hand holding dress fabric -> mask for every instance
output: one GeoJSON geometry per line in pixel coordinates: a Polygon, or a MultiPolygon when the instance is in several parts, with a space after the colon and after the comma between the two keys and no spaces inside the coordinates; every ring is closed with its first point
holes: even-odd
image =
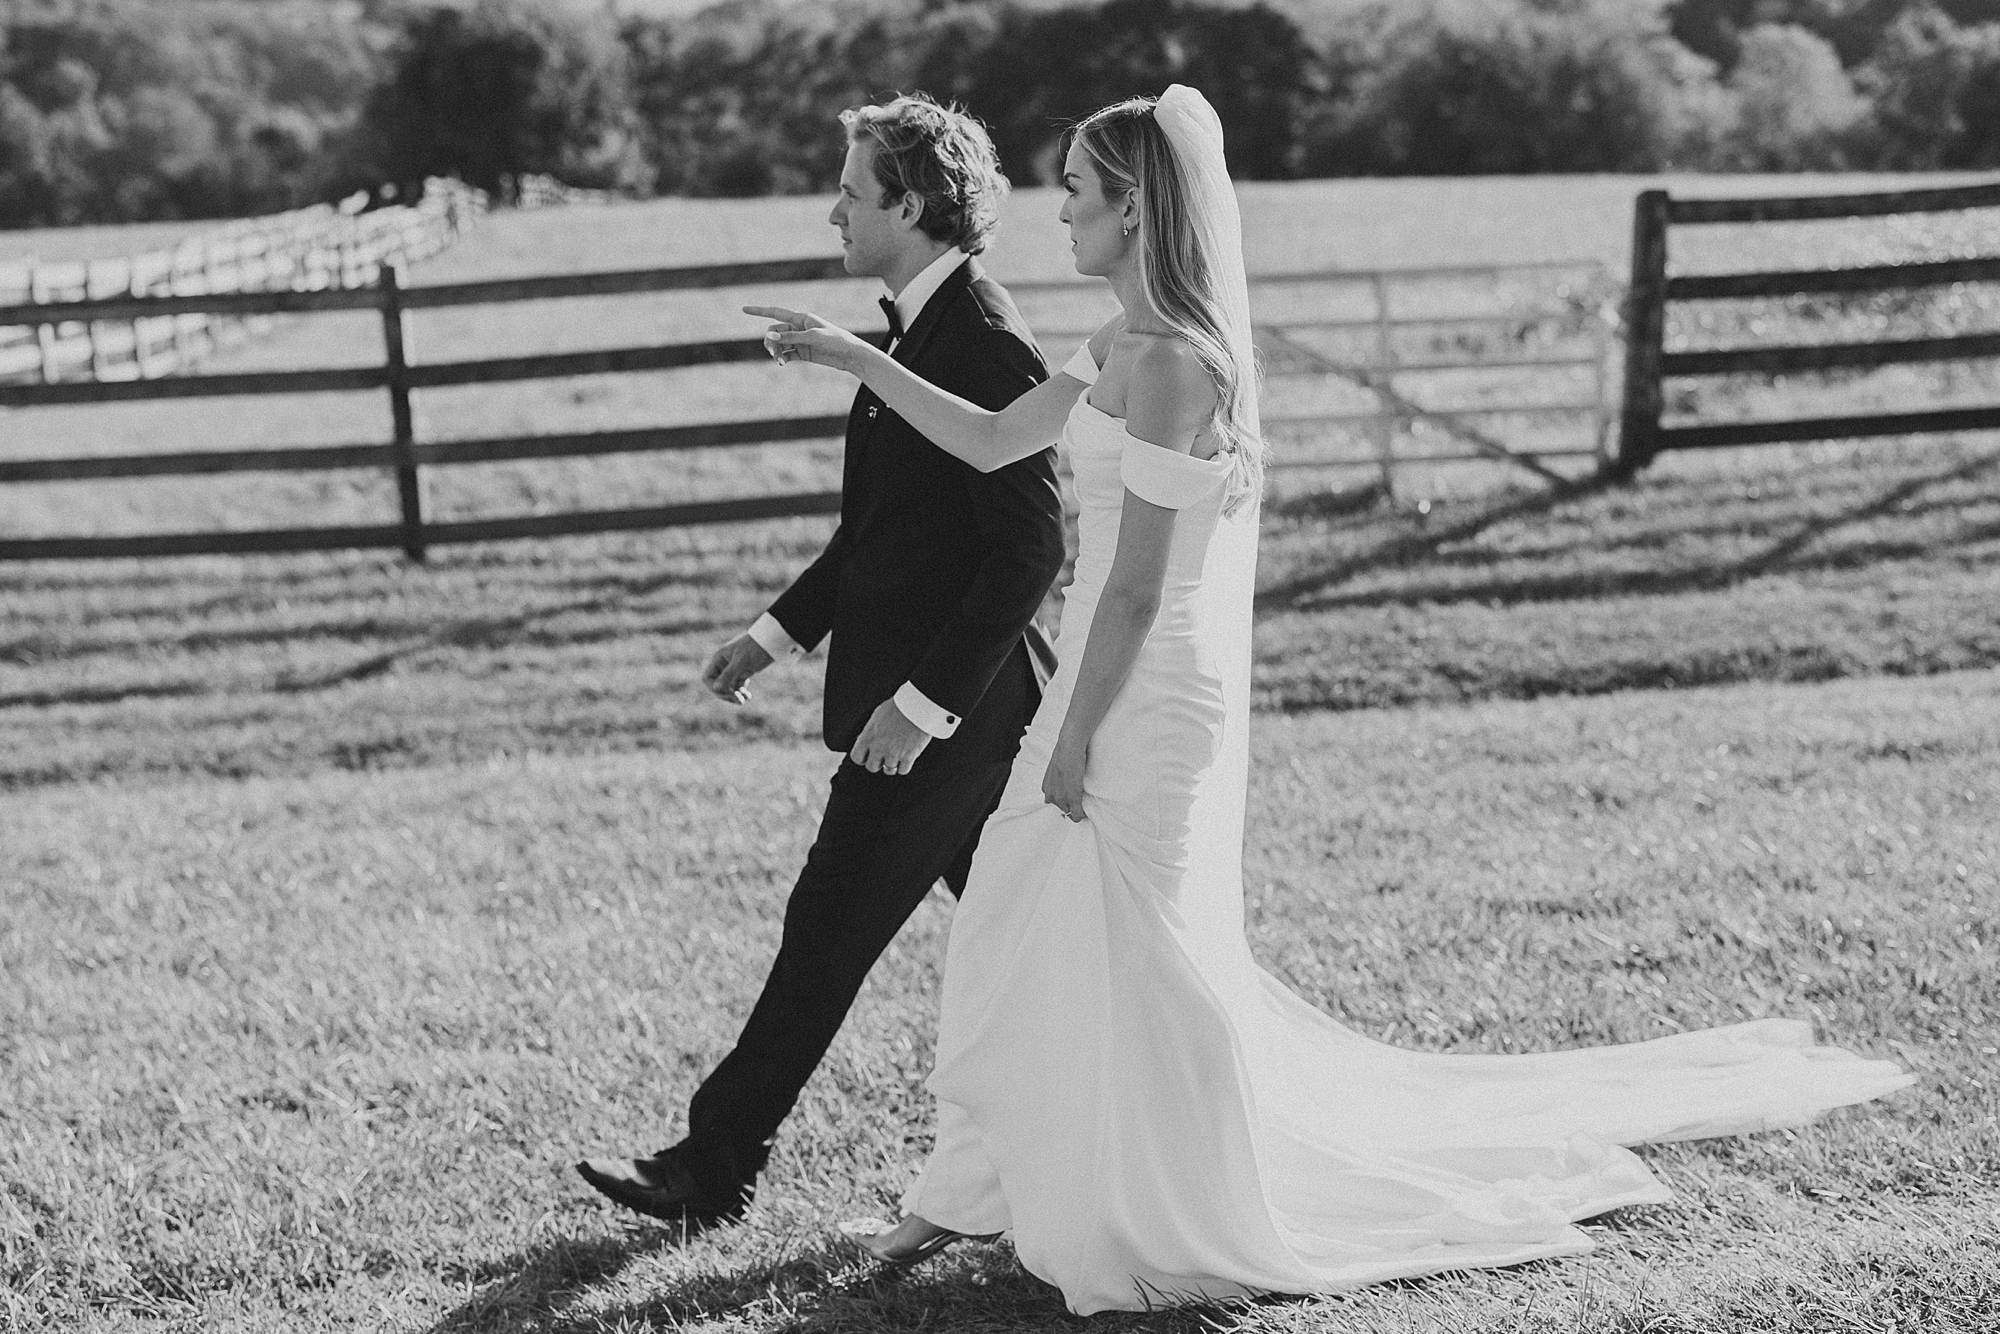
{"type": "Polygon", "coordinates": [[[1087,745],[1082,746],[1058,744],[1053,750],[1043,779],[1042,790],[1045,800],[1071,821],[1079,823],[1085,819],[1083,804],[1085,771],[1088,759],[1087,745]]]}

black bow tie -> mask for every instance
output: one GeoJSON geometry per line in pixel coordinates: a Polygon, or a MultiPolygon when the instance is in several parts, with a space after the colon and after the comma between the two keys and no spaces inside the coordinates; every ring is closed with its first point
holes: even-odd
{"type": "Polygon", "coordinates": [[[900,340],[904,335],[905,331],[900,314],[893,299],[884,297],[877,300],[883,310],[889,326],[889,335],[892,340],[900,340]]]}

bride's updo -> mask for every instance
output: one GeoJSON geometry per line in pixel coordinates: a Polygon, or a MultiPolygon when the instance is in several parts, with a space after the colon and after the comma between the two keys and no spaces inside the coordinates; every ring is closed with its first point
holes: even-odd
{"type": "MultiPolygon", "coordinates": [[[[1093,113],[1070,130],[1062,149],[1078,143],[1097,168],[1108,199],[1136,189],[1141,205],[1140,283],[1152,308],[1176,335],[1190,343],[1217,386],[1218,398],[1215,425],[1224,447],[1236,454],[1225,510],[1231,512],[1262,490],[1264,449],[1255,414],[1256,370],[1248,344],[1249,330],[1232,331],[1221,279],[1203,245],[1203,233],[1189,212],[1190,190],[1168,136],[1154,116],[1155,98],[1133,98],[1093,113]]],[[[1240,254],[1219,261],[1241,263],[1240,254]]]]}

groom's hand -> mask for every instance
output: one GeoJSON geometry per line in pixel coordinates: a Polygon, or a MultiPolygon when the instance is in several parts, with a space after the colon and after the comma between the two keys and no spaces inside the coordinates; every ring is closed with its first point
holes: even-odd
{"type": "Polygon", "coordinates": [[[882,702],[874,711],[849,755],[855,763],[872,772],[893,775],[907,774],[931,739],[930,735],[908,719],[892,699],[882,702]]]}
{"type": "Polygon", "coordinates": [[[751,697],[744,685],[752,675],[770,665],[772,658],[747,632],[730,640],[713,653],[702,671],[702,682],[716,697],[733,704],[742,704],[751,697]]]}

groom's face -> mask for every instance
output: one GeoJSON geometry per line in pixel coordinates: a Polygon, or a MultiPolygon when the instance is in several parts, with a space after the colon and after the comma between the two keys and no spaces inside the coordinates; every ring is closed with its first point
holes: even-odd
{"type": "Polygon", "coordinates": [[[858,276],[881,276],[896,270],[900,256],[910,247],[915,229],[907,203],[893,200],[890,207],[883,207],[885,192],[873,172],[874,143],[869,139],[849,143],[840,180],[840,194],[828,219],[842,234],[844,266],[849,273],[858,276]]]}

